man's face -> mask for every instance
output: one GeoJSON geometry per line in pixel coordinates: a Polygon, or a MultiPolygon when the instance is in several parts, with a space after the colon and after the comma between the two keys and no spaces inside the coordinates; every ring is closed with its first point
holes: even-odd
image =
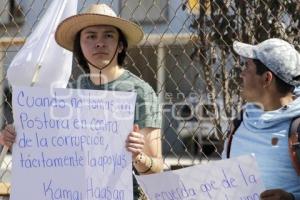
{"type": "Polygon", "coordinates": [[[242,88],[241,94],[244,100],[246,100],[248,102],[253,102],[259,103],[263,93],[263,76],[261,75],[256,74],[256,66],[252,59],[246,59],[245,66],[241,74],[242,81],[242,85],[241,90],[242,88]]]}
{"type": "Polygon", "coordinates": [[[85,28],[81,32],[80,39],[80,43],[83,54],[88,61],[99,68],[103,68],[105,66],[109,63],[111,59],[113,59],[111,64],[116,66],[117,62],[117,57],[118,53],[122,51],[122,47],[118,44],[119,38],[119,34],[116,28],[112,26],[104,25],[96,25],[98,26],[93,26],[85,28]],[[117,51],[115,56],[114,57],[115,51],[117,51]]]}

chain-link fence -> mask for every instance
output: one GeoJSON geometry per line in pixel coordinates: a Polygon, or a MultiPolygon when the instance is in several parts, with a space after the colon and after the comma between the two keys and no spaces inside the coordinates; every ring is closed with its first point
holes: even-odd
{"type": "MultiPolygon", "coordinates": [[[[142,26],[146,34],[139,46],[130,50],[124,67],[128,69],[150,84],[156,91],[163,109],[163,123],[162,132],[164,164],[166,170],[174,169],[204,162],[214,159],[220,159],[223,146],[224,133],[230,120],[235,116],[242,104],[239,93],[239,82],[240,64],[239,60],[232,52],[231,46],[234,40],[238,40],[249,43],[256,43],[271,37],[277,37],[290,41],[299,51],[300,45],[300,4],[299,0],[189,0],[117,0],[103,1],[79,0],[79,12],[92,3],[108,3],[121,16],[131,20],[142,26]]],[[[0,100],[1,126],[12,122],[11,105],[11,91],[5,77],[7,69],[11,61],[42,16],[52,0],[0,0],[0,71],[1,88],[0,100]]],[[[11,162],[9,153],[1,167],[1,175],[0,196],[8,195],[9,189],[11,162]]],[[[78,65],[74,63],[72,79],[76,78],[82,71],[78,65]]]]}

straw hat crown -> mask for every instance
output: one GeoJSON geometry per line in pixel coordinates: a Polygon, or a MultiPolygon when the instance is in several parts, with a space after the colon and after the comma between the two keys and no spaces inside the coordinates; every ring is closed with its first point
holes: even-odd
{"type": "Polygon", "coordinates": [[[105,4],[95,4],[91,5],[87,10],[86,13],[96,14],[100,14],[114,17],[117,17],[116,13],[108,6],[105,4]]]}
{"type": "Polygon", "coordinates": [[[81,30],[90,26],[103,25],[110,25],[120,29],[125,36],[128,43],[128,47],[131,47],[139,43],[142,39],[144,34],[142,30],[138,25],[134,23],[119,17],[116,14],[110,7],[105,4],[92,4],[86,11],[80,14],[74,15],[65,19],[59,24],[55,34],[55,38],[58,44],[64,48],[73,51],[74,42],[76,34],[81,31],[81,30]]]}

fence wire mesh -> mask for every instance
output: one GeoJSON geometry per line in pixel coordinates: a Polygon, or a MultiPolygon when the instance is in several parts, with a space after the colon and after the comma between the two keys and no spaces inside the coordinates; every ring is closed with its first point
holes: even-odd
{"type": "MultiPolygon", "coordinates": [[[[229,121],[235,116],[242,104],[239,91],[239,74],[241,70],[241,64],[239,58],[234,55],[231,47],[234,40],[238,40],[248,43],[256,43],[272,37],[282,38],[290,42],[299,50],[300,46],[300,4],[299,0],[254,0],[250,1],[244,0],[141,0],[115,0],[105,1],[79,0],[78,12],[82,10],[92,3],[105,3],[112,6],[116,13],[141,25],[146,34],[141,44],[130,50],[127,57],[125,67],[150,84],[156,91],[163,109],[163,122],[162,133],[164,164],[166,171],[213,160],[220,159],[223,146],[224,134],[229,121]]],[[[51,0],[0,0],[0,7],[0,122],[1,127],[13,121],[11,110],[11,89],[5,77],[7,69],[14,56],[22,46],[28,35],[32,32],[47,9],[51,0]]],[[[1,182],[0,195],[8,199],[9,193],[11,171],[11,159],[9,153],[1,166],[1,182]]],[[[83,71],[75,61],[73,67],[72,79],[76,79],[83,71]]]]}

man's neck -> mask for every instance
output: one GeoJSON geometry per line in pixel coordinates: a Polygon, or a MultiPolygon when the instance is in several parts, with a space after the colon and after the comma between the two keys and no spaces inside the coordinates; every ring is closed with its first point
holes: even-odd
{"type": "Polygon", "coordinates": [[[90,78],[92,82],[96,85],[105,84],[109,82],[113,81],[120,77],[122,75],[124,71],[125,70],[117,65],[113,65],[115,66],[109,66],[102,70],[101,71],[101,78],[100,77],[100,70],[94,67],[90,67],[90,78]],[[100,78],[101,80],[101,82],[100,83],[100,78]]]}
{"type": "Polygon", "coordinates": [[[290,103],[294,100],[294,95],[291,93],[289,93],[285,95],[280,94],[274,95],[273,94],[270,98],[266,98],[261,102],[265,111],[269,111],[276,110],[284,106],[289,104],[290,103]]]}

